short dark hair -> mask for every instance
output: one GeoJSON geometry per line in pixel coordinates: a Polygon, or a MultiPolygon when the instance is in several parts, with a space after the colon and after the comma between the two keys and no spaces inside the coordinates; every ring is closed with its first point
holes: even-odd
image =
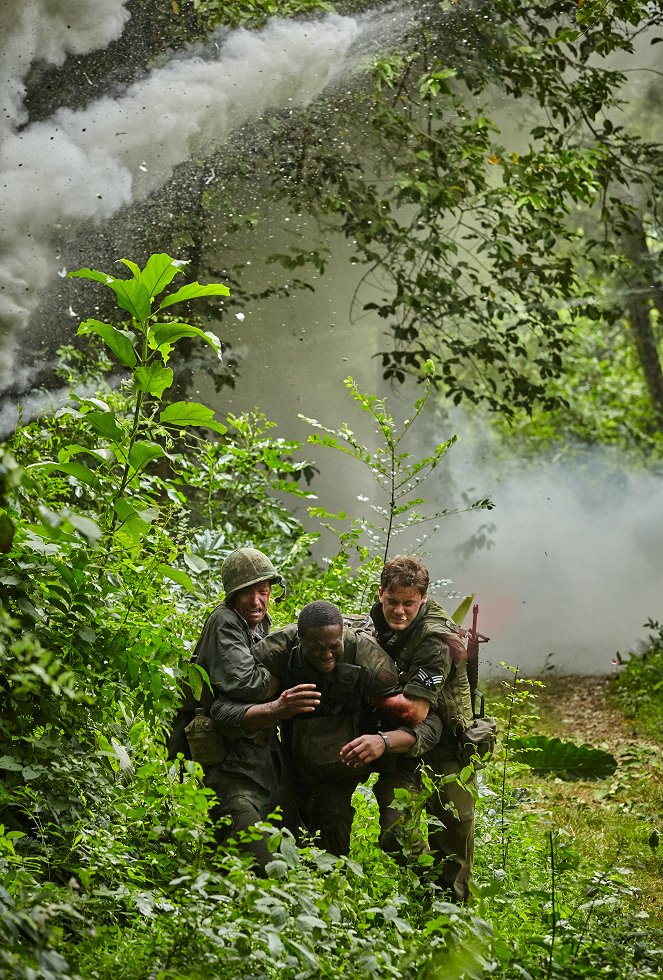
{"type": "Polygon", "coordinates": [[[323,600],[316,600],[304,606],[299,615],[297,622],[298,632],[301,637],[308,629],[331,625],[343,625],[343,617],[339,608],[330,602],[323,600]]]}
{"type": "Polygon", "coordinates": [[[381,574],[380,587],[387,592],[392,586],[401,587],[412,587],[417,589],[423,597],[427,593],[430,579],[428,570],[420,559],[407,556],[397,556],[384,564],[381,574]]]}

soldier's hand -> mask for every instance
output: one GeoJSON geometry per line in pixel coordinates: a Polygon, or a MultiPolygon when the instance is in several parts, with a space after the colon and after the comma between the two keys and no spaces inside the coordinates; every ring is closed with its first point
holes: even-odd
{"type": "Polygon", "coordinates": [[[308,683],[295,686],[282,692],[276,700],[278,718],[290,718],[299,713],[312,712],[319,706],[321,696],[315,684],[308,683]]]}
{"type": "Polygon", "coordinates": [[[343,763],[350,767],[357,768],[364,767],[382,756],[386,750],[385,740],[379,735],[362,735],[348,743],[340,750],[340,756],[343,763]]]}

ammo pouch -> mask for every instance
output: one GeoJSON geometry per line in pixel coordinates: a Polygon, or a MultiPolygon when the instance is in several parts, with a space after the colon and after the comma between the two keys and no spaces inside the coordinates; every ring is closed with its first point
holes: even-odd
{"type": "Polygon", "coordinates": [[[227,754],[227,750],[224,739],[218,732],[212,718],[202,714],[196,714],[185,730],[192,759],[204,767],[224,762],[227,754]]]}
{"type": "Polygon", "coordinates": [[[463,765],[469,765],[472,761],[476,770],[482,769],[493,753],[497,739],[497,723],[495,718],[489,717],[482,717],[474,720],[472,726],[464,731],[460,737],[460,754],[463,765]],[[478,756],[482,762],[478,762],[474,756],[478,756]]]}

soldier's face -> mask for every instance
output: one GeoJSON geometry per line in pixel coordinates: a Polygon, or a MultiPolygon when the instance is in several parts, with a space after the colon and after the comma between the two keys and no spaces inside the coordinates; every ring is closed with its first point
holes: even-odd
{"type": "Polygon", "coordinates": [[[233,594],[231,604],[234,609],[240,614],[250,627],[255,627],[262,621],[267,613],[271,590],[269,581],[263,581],[239,590],[233,594]]]}
{"type": "Polygon", "coordinates": [[[303,658],[308,665],[318,672],[330,672],[334,670],[337,664],[342,661],[344,652],[343,635],[343,628],[340,624],[308,628],[300,638],[300,642],[303,658]]]}
{"type": "Polygon", "coordinates": [[[427,600],[427,594],[422,596],[419,590],[415,587],[398,586],[393,585],[386,589],[379,588],[378,595],[386,621],[390,628],[396,631],[404,630],[413,622],[422,606],[427,600]]]}

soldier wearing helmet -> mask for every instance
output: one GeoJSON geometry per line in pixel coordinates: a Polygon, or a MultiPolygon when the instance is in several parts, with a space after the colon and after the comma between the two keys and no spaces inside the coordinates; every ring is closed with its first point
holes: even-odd
{"type": "MultiPolygon", "coordinates": [[[[179,751],[203,765],[206,786],[214,790],[219,802],[212,812],[213,820],[229,815],[232,827],[219,826],[217,837],[220,843],[233,832],[244,830],[265,819],[274,808],[278,764],[269,739],[238,739],[228,743],[215,729],[209,717],[209,709],[214,698],[224,695],[245,702],[259,702],[270,695],[271,676],[267,669],[255,661],[250,649],[268,635],[271,624],[268,609],[273,584],[285,585],[283,579],[268,557],[254,547],[236,549],[225,558],[221,572],[225,598],[212,612],[205,623],[194,652],[193,662],[204,670],[209,680],[209,688],[206,684],[198,701],[189,690],[176,719],[168,744],[170,758],[175,758],[179,751]]],[[[262,838],[248,844],[260,871],[271,857],[262,838]]]]}
{"type": "Polygon", "coordinates": [[[250,653],[250,647],[268,634],[271,624],[268,611],[272,585],[277,583],[284,587],[284,581],[269,559],[256,548],[241,548],[230,553],[223,562],[221,573],[225,599],[210,615],[204,626],[194,654],[194,661],[207,672],[215,697],[223,694],[243,700],[262,699],[267,692],[269,681],[268,672],[258,667],[250,653]]]}

